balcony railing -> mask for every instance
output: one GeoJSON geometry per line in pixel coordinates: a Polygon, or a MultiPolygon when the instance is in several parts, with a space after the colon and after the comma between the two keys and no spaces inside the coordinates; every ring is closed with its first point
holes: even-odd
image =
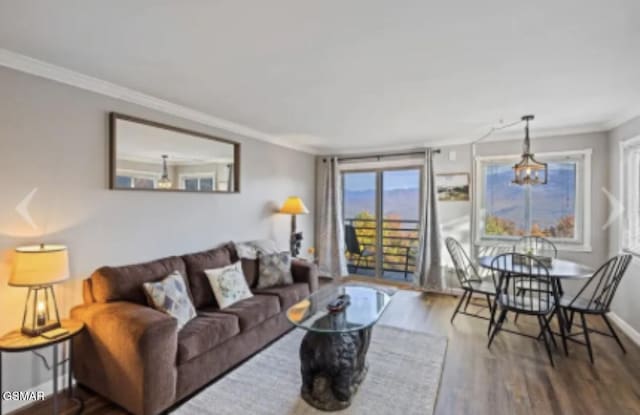
{"type": "Polygon", "coordinates": [[[357,253],[347,251],[347,258],[350,271],[356,274],[375,275],[375,268],[377,252],[377,245],[378,232],[382,231],[382,255],[380,259],[383,273],[382,277],[389,279],[401,279],[408,280],[410,275],[415,272],[416,256],[419,240],[419,230],[420,224],[418,220],[382,219],[382,230],[378,229],[376,219],[346,218],[345,225],[353,225],[361,251],[373,252],[373,255],[359,257],[357,253]]]}

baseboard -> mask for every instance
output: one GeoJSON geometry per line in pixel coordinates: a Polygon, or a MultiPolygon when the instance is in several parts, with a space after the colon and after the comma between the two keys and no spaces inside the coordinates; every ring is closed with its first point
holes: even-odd
{"type": "MultiPolygon", "coordinates": [[[[445,294],[456,296],[460,296],[464,294],[465,292],[466,291],[461,288],[454,287],[447,290],[449,291],[444,293],[445,294]]],[[[485,294],[474,292],[472,295],[473,298],[486,298],[486,294],[485,294]]]]}
{"type": "MultiPolygon", "coordinates": [[[[2,413],[8,413],[30,405],[35,403],[38,401],[22,401],[2,400],[2,413]]],[[[51,379],[41,384],[28,389],[23,392],[33,392],[34,394],[40,392],[44,392],[45,399],[49,397],[53,394],[53,379],[51,379]]],[[[66,375],[63,374],[58,377],[58,391],[59,393],[66,388],[66,375]]],[[[75,384],[75,380],[73,383],[75,384]]]]}
{"type": "Polygon", "coordinates": [[[450,291],[451,294],[457,296],[463,295],[465,291],[461,288],[455,287],[456,288],[451,288],[450,291]]]}
{"type": "Polygon", "coordinates": [[[637,345],[640,346],[640,332],[639,332],[616,314],[617,313],[611,312],[606,315],[617,325],[619,329],[625,334],[637,345]]]}

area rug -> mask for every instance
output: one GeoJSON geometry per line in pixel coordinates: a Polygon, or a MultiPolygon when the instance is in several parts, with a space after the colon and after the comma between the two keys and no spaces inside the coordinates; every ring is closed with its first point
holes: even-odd
{"type": "MultiPolygon", "coordinates": [[[[374,329],[367,357],[369,370],[349,408],[334,413],[341,414],[379,414],[419,415],[432,414],[435,404],[447,346],[447,338],[383,325],[376,325],[374,329]]],[[[208,415],[294,415],[327,414],[308,405],[299,395],[301,383],[300,375],[299,348],[305,330],[296,329],[277,341],[230,373],[204,390],[175,410],[172,414],[181,415],[203,414],[208,415]]]]}

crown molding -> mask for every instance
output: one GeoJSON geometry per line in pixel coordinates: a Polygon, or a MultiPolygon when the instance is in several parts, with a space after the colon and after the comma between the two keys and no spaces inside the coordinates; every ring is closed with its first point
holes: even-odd
{"type": "MultiPolygon", "coordinates": [[[[507,131],[496,132],[490,136],[478,142],[478,137],[484,134],[477,131],[464,137],[458,136],[453,136],[443,139],[431,139],[420,141],[410,142],[387,146],[368,147],[364,153],[361,149],[353,148],[323,148],[320,153],[323,155],[334,155],[377,154],[387,152],[412,151],[412,150],[430,147],[446,147],[460,145],[469,145],[475,142],[479,144],[492,142],[522,140],[524,136],[523,127],[519,124],[513,126],[507,131]]],[[[603,123],[595,123],[579,126],[563,128],[540,129],[534,130],[531,139],[534,140],[552,137],[567,136],[572,135],[605,132],[609,130],[603,123]]]]}
{"type": "Polygon", "coordinates": [[[612,130],[626,123],[627,122],[640,117],[640,105],[639,105],[631,109],[620,114],[604,124],[607,130],[612,130]]]}
{"type": "Polygon", "coordinates": [[[319,153],[316,148],[291,143],[279,137],[259,131],[247,126],[226,120],[180,105],[122,86],[36,59],[0,47],[0,66],[8,68],[68,85],[102,95],[141,106],[231,133],[267,142],[276,145],[311,154],[319,153]]]}
{"type": "MultiPolygon", "coordinates": [[[[0,66],[5,67],[123,101],[151,109],[231,133],[266,142],[275,145],[311,154],[361,154],[363,149],[351,148],[320,148],[298,144],[279,136],[268,134],[250,127],[223,119],[122,86],[17,53],[0,47],[0,66]]],[[[565,128],[538,130],[531,139],[546,137],[609,131],[635,118],[640,116],[640,106],[619,115],[607,122],[565,128]]],[[[439,139],[428,139],[387,146],[367,147],[366,152],[380,152],[401,151],[410,148],[417,148],[471,144],[482,134],[475,134],[464,137],[456,136],[439,139]]],[[[498,132],[481,142],[500,141],[522,139],[521,131],[510,130],[498,132]]]]}
{"type": "MultiPolygon", "coordinates": [[[[552,137],[557,137],[584,134],[597,133],[602,133],[608,131],[608,129],[604,123],[590,123],[576,126],[543,129],[532,127],[531,140],[542,139],[552,137]]],[[[524,136],[524,126],[520,124],[517,124],[507,131],[499,131],[479,142],[479,143],[488,142],[505,141],[518,140],[523,140],[524,136]]]]}

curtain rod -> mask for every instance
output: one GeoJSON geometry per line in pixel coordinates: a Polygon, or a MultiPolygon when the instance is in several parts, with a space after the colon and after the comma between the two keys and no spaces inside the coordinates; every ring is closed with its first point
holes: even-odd
{"type": "MultiPolygon", "coordinates": [[[[396,157],[408,156],[419,155],[424,155],[427,153],[423,150],[424,151],[418,151],[402,153],[395,153],[383,155],[384,154],[374,155],[369,155],[346,157],[338,157],[338,161],[344,162],[345,161],[350,161],[368,159],[375,159],[379,161],[383,158],[396,157]]],[[[433,152],[437,154],[441,153],[441,149],[434,149],[433,152]]],[[[322,161],[326,161],[325,157],[322,161]]]]}

